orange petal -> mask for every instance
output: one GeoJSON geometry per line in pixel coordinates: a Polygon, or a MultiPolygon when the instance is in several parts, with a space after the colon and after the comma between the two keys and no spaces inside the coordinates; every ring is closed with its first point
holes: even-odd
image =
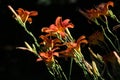
{"type": "Polygon", "coordinates": [[[48,53],[42,52],[41,51],[40,56],[43,58],[49,58],[49,57],[48,53]]]}
{"type": "Polygon", "coordinates": [[[37,61],[42,61],[44,59],[41,58],[39,58],[35,61],[39,62],[37,61]]]}
{"type": "Polygon", "coordinates": [[[46,36],[42,35],[38,38],[40,38],[45,42],[47,43],[49,40],[46,36]]]}
{"type": "Polygon", "coordinates": [[[20,15],[24,14],[24,9],[20,8],[17,9],[19,10],[15,10],[19,13],[17,14],[20,15]]]}
{"type": "Polygon", "coordinates": [[[88,41],[84,39],[85,40],[81,40],[80,43],[81,44],[82,43],[87,44],[88,42],[88,41]]]}
{"type": "Polygon", "coordinates": [[[77,41],[77,43],[81,41],[81,40],[86,38],[87,37],[83,35],[79,37],[77,41]]]}
{"type": "Polygon", "coordinates": [[[65,27],[70,28],[74,28],[74,25],[71,23],[70,23],[65,27]]]}
{"type": "Polygon", "coordinates": [[[47,27],[43,27],[41,30],[41,32],[45,32],[48,33],[52,31],[47,27]]]}
{"type": "Polygon", "coordinates": [[[114,3],[111,1],[110,0],[107,4],[107,6],[111,6],[114,7],[114,3]]]}
{"type": "Polygon", "coordinates": [[[30,11],[30,16],[37,16],[38,14],[38,12],[36,11],[30,11]]]}
{"type": "Polygon", "coordinates": [[[74,48],[78,45],[76,43],[72,42],[68,43],[67,44],[68,48],[74,48]]]}
{"type": "Polygon", "coordinates": [[[53,40],[55,41],[53,42],[57,43],[61,43],[61,40],[57,38],[53,40]]]}
{"type": "Polygon", "coordinates": [[[61,18],[60,16],[56,18],[55,25],[59,27],[60,25],[61,27],[62,20],[62,16],[61,18]]]}
{"type": "Polygon", "coordinates": [[[65,19],[62,23],[63,25],[67,25],[70,21],[70,19],[65,19]]]}
{"type": "Polygon", "coordinates": [[[43,32],[49,33],[50,32],[56,32],[58,30],[56,26],[54,24],[50,25],[49,29],[48,27],[44,27],[40,30],[43,32]]]}
{"type": "Polygon", "coordinates": [[[32,21],[32,18],[28,18],[27,20],[31,25],[32,21]]]}
{"type": "Polygon", "coordinates": [[[41,30],[41,32],[46,32],[46,30],[50,29],[47,27],[43,27],[41,30]]]}
{"type": "Polygon", "coordinates": [[[53,55],[59,57],[59,53],[58,52],[54,52],[53,55]]]}
{"type": "Polygon", "coordinates": [[[54,31],[57,31],[58,29],[53,23],[52,26],[51,24],[49,28],[54,31]]]}

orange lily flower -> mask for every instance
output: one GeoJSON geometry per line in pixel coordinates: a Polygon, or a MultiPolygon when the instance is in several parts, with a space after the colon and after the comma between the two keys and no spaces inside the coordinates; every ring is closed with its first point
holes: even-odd
{"type": "Polygon", "coordinates": [[[71,23],[69,23],[70,21],[70,19],[66,19],[63,21],[62,22],[62,17],[57,17],[55,23],[55,24],[50,25],[49,29],[48,27],[44,27],[42,28],[42,32],[51,33],[49,32],[58,33],[63,37],[65,37],[66,34],[65,31],[66,28],[73,28],[75,26],[71,23]]]}
{"type": "Polygon", "coordinates": [[[53,48],[54,44],[52,39],[50,39],[46,36],[45,35],[41,35],[40,38],[44,41],[40,44],[44,44],[46,48],[50,48],[49,47],[53,48]]]}
{"type": "Polygon", "coordinates": [[[62,42],[57,38],[53,39],[51,38],[47,38],[51,36],[46,35],[41,35],[40,38],[44,41],[40,44],[44,44],[46,49],[50,48],[53,49],[51,48],[58,46],[56,45],[62,42]]]}
{"type": "Polygon", "coordinates": [[[41,61],[42,60],[49,64],[50,63],[54,61],[54,56],[58,56],[57,57],[59,56],[58,52],[53,52],[59,48],[54,48],[54,49],[44,52],[40,52],[39,54],[41,58],[38,58],[37,61],[41,61]]]}
{"type": "Polygon", "coordinates": [[[103,3],[97,6],[99,7],[95,8],[100,12],[100,15],[108,15],[109,6],[110,6],[114,7],[114,3],[111,1],[110,1],[106,3],[103,3]]]}
{"type": "Polygon", "coordinates": [[[74,57],[74,49],[78,51],[78,52],[82,52],[81,51],[80,49],[82,48],[80,48],[81,44],[87,44],[89,42],[85,39],[86,37],[84,35],[82,36],[80,36],[76,42],[70,42],[66,43],[67,49],[64,51],[62,51],[59,53],[65,55],[63,56],[72,57],[70,56],[74,57]]]}
{"type": "Polygon", "coordinates": [[[85,12],[81,10],[79,10],[81,13],[89,19],[91,20],[97,18],[98,18],[102,15],[108,15],[109,13],[108,14],[109,6],[110,6],[114,7],[114,3],[111,1],[110,1],[106,3],[102,3],[99,5],[94,9],[86,10],[86,12],[85,12]]]}
{"type": "Polygon", "coordinates": [[[27,21],[30,23],[32,23],[32,18],[29,16],[37,16],[38,14],[38,12],[36,11],[28,11],[21,8],[18,8],[17,12],[20,17],[24,23],[27,21]]]}
{"type": "Polygon", "coordinates": [[[78,45],[76,43],[70,42],[69,43],[65,43],[65,44],[67,47],[67,49],[63,51],[60,52],[60,54],[64,57],[74,57],[74,50],[73,49],[78,45]]]}

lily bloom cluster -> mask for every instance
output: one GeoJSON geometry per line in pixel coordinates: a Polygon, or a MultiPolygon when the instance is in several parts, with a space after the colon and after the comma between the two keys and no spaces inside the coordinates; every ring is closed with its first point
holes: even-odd
{"type": "Polygon", "coordinates": [[[113,2],[110,1],[106,3],[103,3],[97,6],[95,9],[87,10],[88,17],[91,19],[94,18],[98,18],[102,15],[109,15],[109,11],[108,13],[109,8],[107,7],[112,6],[113,7],[114,6],[113,2]]]}
{"type": "Polygon", "coordinates": [[[38,42],[34,35],[27,29],[26,24],[27,20],[31,25],[32,21],[32,16],[37,16],[39,12],[35,11],[28,11],[21,8],[17,8],[19,9],[15,11],[10,5],[8,6],[11,11],[13,12],[14,16],[14,17],[25,30],[28,34],[30,36],[33,38],[34,42],[33,44],[28,44],[25,40],[25,43],[26,47],[17,47],[17,49],[27,50],[33,53],[38,57],[36,61],[44,61],[46,65],[48,70],[55,80],[71,80],[72,63],[73,61],[74,60],[77,65],[83,70],[83,73],[86,79],[89,80],[102,80],[106,79],[104,76],[105,73],[111,79],[115,78],[113,77],[112,76],[108,69],[107,64],[109,62],[112,64],[119,64],[120,66],[120,59],[119,55],[120,51],[120,47],[119,40],[116,34],[113,33],[109,27],[108,22],[108,16],[110,17],[119,23],[119,21],[117,18],[109,8],[109,6],[114,6],[114,4],[112,1],[108,1],[110,2],[100,4],[94,9],[86,10],[86,12],[85,12],[80,9],[79,11],[88,19],[96,24],[96,26],[100,26],[101,30],[97,30],[96,32],[89,36],[88,35],[88,40],[87,40],[85,35],[80,36],[77,40],[74,39],[71,34],[69,30],[69,28],[74,28],[75,25],[68,19],[62,20],[62,17],[60,16],[57,17],[55,21],[56,22],[52,24],[48,27],[43,27],[41,30],[42,34],[43,32],[44,34],[39,36],[39,38],[42,40],[39,44],[38,42]],[[62,69],[57,58],[66,58],[64,59],[70,58],[70,60],[71,62],[69,75],[68,78],[62,69]],[[84,44],[88,45],[88,49],[91,56],[91,62],[86,60],[81,50],[81,45],[82,45],[84,44]],[[92,47],[94,46],[98,46],[100,49],[105,50],[105,54],[108,54],[106,55],[100,55],[99,52],[97,54],[93,52],[92,47]],[[113,37],[115,38],[115,42],[112,41],[111,36],[109,39],[108,33],[113,37]],[[108,46],[109,43],[112,47],[113,48],[109,48],[109,44],[108,46]],[[100,19],[103,23],[99,22],[100,19]],[[104,22],[105,26],[101,24],[103,24],[104,22]],[[65,49],[61,49],[61,47],[63,48],[65,49]],[[104,69],[101,68],[104,67],[104,69]]]}

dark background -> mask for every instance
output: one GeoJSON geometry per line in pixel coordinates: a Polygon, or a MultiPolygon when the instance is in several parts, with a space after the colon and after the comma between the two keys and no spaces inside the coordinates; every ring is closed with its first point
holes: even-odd
{"type": "MultiPolygon", "coordinates": [[[[100,4],[100,3],[110,1],[108,0],[63,0],[38,0],[0,0],[0,80],[11,80],[9,79],[16,80],[54,80],[48,72],[44,63],[42,62],[36,62],[36,57],[31,53],[26,51],[16,50],[15,47],[18,46],[24,46],[24,41],[27,41],[28,43],[32,43],[33,41],[30,36],[28,36],[24,30],[12,17],[13,14],[11,12],[8,8],[7,6],[10,5],[16,10],[21,7],[22,8],[31,11],[31,10],[35,10],[38,11],[39,15],[35,17],[33,17],[33,22],[32,24],[28,26],[28,29],[36,36],[37,40],[38,38],[41,33],[41,28],[47,26],[48,26],[54,22],[57,16],[62,16],[63,18],[63,20],[67,18],[71,19],[71,21],[75,26],[75,28],[74,29],[70,29],[71,33],[76,40],[79,36],[84,34],[84,35],[88,36],[96,30],[99,29],[93,24],[89,24],[86,18],[81,15],[78,10],[79,8],[84,9],[82,10],[89,9],[95,7],[95,5],[100,4]]],[[[76,65],[73,66],[72,79],[73,80],[84,80],[84,78],[82,74],[81,73],[80,75],[81,71],[76,65]]],[[[119,18],[120,10],[120,0],[114,0],[115,4],[114,10],[113,10],[119,18]]],[[[62,64],[63,69],[68,76],[68,71],[69,61],[64,61],[66,62],[60,62],[60,64],[62,64]]]]}

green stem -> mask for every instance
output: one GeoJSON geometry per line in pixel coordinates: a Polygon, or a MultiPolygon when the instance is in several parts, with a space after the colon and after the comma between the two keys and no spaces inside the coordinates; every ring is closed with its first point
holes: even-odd
{"type": "Polygon", "coordinates": [[[26,25],[23,25],[21,24],[24,28],[27,33],[32,37],[34,41],[36,46],[39,48],[40,46],[37,41],[37,40],[33,34],[31,33],[33,32],[28,31],[26,27],[26,25]]]}
{"type": "Polygon", "coordinates": [[[60,80],[61,78],[63,80],[62,76],[63,76],[65,80],[68,80],[66,76],[61,67],[57,61],[56,59],[55,61],[55,65],[57,70],[55,71],[59,72],[59,75],[57,76],[61,76],[60,80]],[[61,75],[61,73],[62,73],[62,74],[61,75]]]}
{"type": "Polygon", "coordinates": [[[102,30],[104,35],[113,47],[118,53],[119,51],[118,50],[111,40],[107,35],[103,27],[103,26],[98,23],[97,19],[96,18],[93,22],[102,28],[102,30]]]}
{"type": "Polygon", "coordinates": [[[86,68],[84,63],[83,62],[84,57],[81,52],[79,52],[74,49],[75,53],[75,58],[74,58],[76,62],[82,69],[86,79],[88,80],[92,80],[91,79],[88,73],[87,68],[86,68]]]}
{"type": "Polygon", "coordinates": [[[115,38],[117,42],[118,48],[119,53],[120,51],[120,45],[119,40],[115,34],[113,34],[113,33],[110,29],[108,25],[108,21],[106,16],[104,16],[106,21],[105,22],[108,32],[114,37],[115,37],[115,38]]]}
{"type": "Polygon", "coordinates": [[[107,39],[111,44],[116,51],[119,52],[113,43],[110,39],[105,32],[105,31],[102,25],[99,27],[101,27],[104,34],[107,39]]]}
{"type": "Polygon", "coordinates": [[[66,31],[71,42],[72,41],[74,40],[68,28],[66,28],[66,31]]]}
{"type": "Polygon", "coordinates": [[[119,19],[114,15],[114,19],[119,23],[120,23],[119,19]]]}
{"type": "Polygon", "coordinates": [[[49,72],[54,78],[54,80],[57,80],[55,76],[55,75],[54,71],[50,71],[52,70],[46,65],[49,72]]]}
{"type": "Polygon", "coordinates": [[[68,80],[66,76],[61,67],[60,65],[59,67],[65,79],[66,80],[68,80]]]}
{"type": "Polygon", "coordinates": [[[69,80],[71,80],[71,76],[72,70],[73,58],[71,58],[70,63],[69,75],[69,80]]]}
{"type": "Polygon", "coordinates": [[[61,40],[61,42],[65,42],[64,41],[61,36],[60,34],[56,33],[57,38],[61,40]]]}
{"type": "MultiPolygon", "coordinates": [[[[69,76],[69,80],[71,80],[72,67],[73,62],[73,58],[70,59],[70,63],[69,76]]],[[[66,28],[66,33],[67,31],[69,41],[72,42],[74,41],[72,36],[68,28],[66,28]]]]}

